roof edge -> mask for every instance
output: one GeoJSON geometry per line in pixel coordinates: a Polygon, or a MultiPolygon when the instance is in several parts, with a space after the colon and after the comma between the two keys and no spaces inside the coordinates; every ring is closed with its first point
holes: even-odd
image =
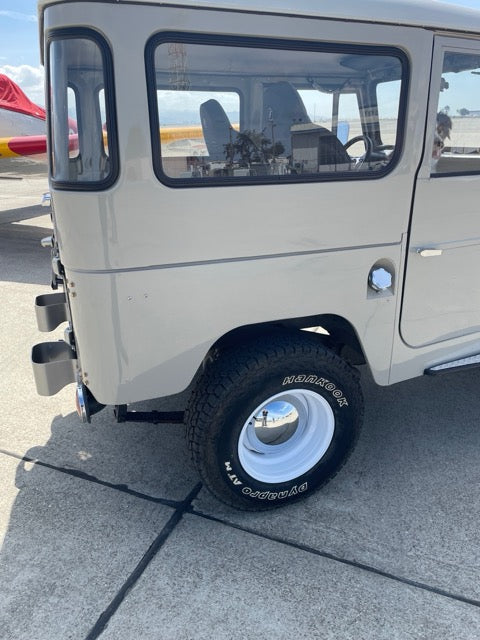
{"type": "Polygon", "coordinates": [[[46,7],[55,4],[66,4],[72,2],[101,2],[109,4],[137,4],[198,9],[207,9],[275,15],[281,15],[330,19],[420,27],[476,34],[480,34],[480,10],[457,6],[438,0],[364,0],[338,0],[334,3],[328,0],[180,0],[167,2],[160,0],[38,0],[38,10],[40,19],[46,7]]]}

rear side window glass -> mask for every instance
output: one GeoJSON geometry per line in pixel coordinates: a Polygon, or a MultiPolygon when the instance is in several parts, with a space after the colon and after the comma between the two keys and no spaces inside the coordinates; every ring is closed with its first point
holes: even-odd
{"type": "Polygon", "coordinates": [[[190,36],[158,34],[147,46],[147,70],[154,165],[158,178],[172,186],[183,186],[259,182],[349,179],[379,177],[391,170],[400,151],[403,122],[403,108],[407,86],[407,64],[401,53],[388,48],[307,45],[231,38],[227,41],[216,37],[205,37],[196,41],[190,36]],[[387,94],[388,104],[379,108],[376,88],[378,83],[395,82],[399,90],[387,94]],[[380,122],[379,112],[389,125],[380,122]]]}
{"type": "Polygon", "coordinates": [[[86,189],[100,189],[109,187],[116,178],[118,170],[116,147],[116,124],[110,54],[104,42],[95,34],[84,30],[71,32],[57,32],[50,41],[48,51],[48,81],[51,164],[51,177],[57,188],[86,189]]]}

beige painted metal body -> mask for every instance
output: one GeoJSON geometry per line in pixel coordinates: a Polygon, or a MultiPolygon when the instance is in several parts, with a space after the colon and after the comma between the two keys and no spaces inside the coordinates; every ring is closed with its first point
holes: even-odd
{"type": "Polygon", "coordinates": [[[431,65],[440,79],[438,48],[454,40],[457,47],[468,41],[473,51],[480,52],[480,21],[477,13],[440,7],[432,16],[430,3],[314,3],[200,2],[166,6],[152,1],[143,3],[103,2],[41,2],[44,32],[86,25],[101,33],[113,51],[120,171],[114,185],[103,191],[74,191],[52,188],[56,237],[68,284],[69,304],[81,374],[97,400],[105,404],[122,404],[179,392],[189,384],[212,345],[227,333],[249,325],[329,315],[341,317],[353,328],[376,382],[383,385],[420,375],[429,366],[480,352],[480,293],[472,271],[479,261],[478,197],[480,182],[479,176],[446,177],[435,181],[429,176],[435,114],[428,92],[439,92],[433,81],[430,89],[431,65]],[[301,183],[215,186],[183,189],[164,185],[154,173],[145,68],[145,45],[160,30],[314,42],[397,47],[409,61],[409,82],[401,155],[391,172],[379,178],[301,183]],[[375,264],[387,265],[393,275],[393,285],[379,294],[368,286],[368,275],[375,264]],[[423,247],[444,247],[451,242],[459,246],[437,257],[422,258],[416,250],[423,247]],[[460,215],[453,221],[452,208],[460,215]]]}

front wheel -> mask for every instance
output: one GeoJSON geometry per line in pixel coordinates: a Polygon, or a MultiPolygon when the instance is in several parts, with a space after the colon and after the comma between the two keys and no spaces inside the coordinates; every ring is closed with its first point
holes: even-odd
{"type": "Polygon", "coordinates": [[[348,364],[321,344],[316,336],[300,332],[293,334],[287,333],[256,340],[244,346],[228,349],[206,367],[196,386],[186,412],[187,431],[192,458],[206,486],[222,501],[241,509],[258,510],[284,505],[310,494],[333,477],[344,464],[357,439],[363,415],[363,402],[357,374],[348,364]]]}

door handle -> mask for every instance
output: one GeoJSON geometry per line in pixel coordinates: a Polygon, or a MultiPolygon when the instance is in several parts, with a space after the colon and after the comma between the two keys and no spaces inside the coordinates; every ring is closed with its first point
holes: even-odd
{"type": "Polygon", "coordinates": [[[442,249],[429,249],[425,248],[421,249],[422,248],[418,249],[417,248],[417,253],[422,257],[426,258],[427,257],[434,257],[442,255],[443,251],[442,249]]]}

